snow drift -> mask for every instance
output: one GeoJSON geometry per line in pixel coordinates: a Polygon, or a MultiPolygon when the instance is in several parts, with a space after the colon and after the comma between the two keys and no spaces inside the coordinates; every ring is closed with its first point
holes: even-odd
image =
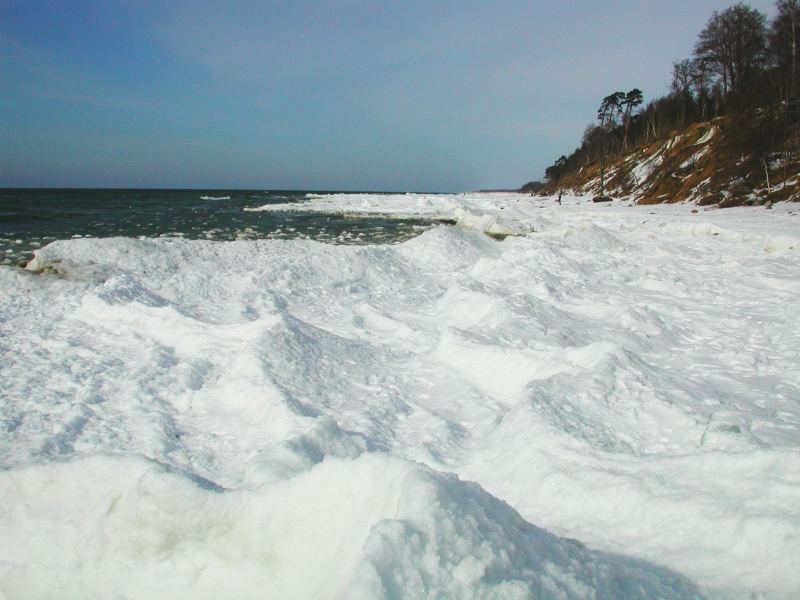
{"type": "Polygon", "coordinates": [[[399,245],[332,246],[306,240],[213,242],[176,239],[84,239],[56,242],[38,251],[29,271],[0,268],[0,539],[0,590],[8,598],[181,597],[404,598],[673,598],[793,598],[800,587],[800,355],[800,333],[794,324],[800,276],[796,214],[791,206],[691,213],[688,206],[630,207],[502,195],[399,197],[349,195],[309,197],[307,210],[367,211],[476,216],[480,227],[440,226],[399,245]],[[489,222],[515,233],[500,242],[483,234],[489,222]]]}
{"type": "Polygon", "coordinates": [[[122,597],[218,598],[223,595],[239,598],[392,598],[425,597],[482,598],[585,597],[590,593],[609,598],[679,597],[696,591],[686,579],[648,564],[589,550],[576,541],[558,538],[525,522],[515,511],[474,485],[397,458],[373,454],[350,461],[329,459],[301,475],[251,491],[222,491],[212,484],[171,472],[164,466],[142,459],[99,456],[0,474],[3,501],[16,525],[7,524],[0,574],[10,597],[122,597]]]}

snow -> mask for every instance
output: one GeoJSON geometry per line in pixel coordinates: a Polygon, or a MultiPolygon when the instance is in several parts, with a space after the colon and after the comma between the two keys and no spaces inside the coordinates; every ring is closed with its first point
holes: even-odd
{"type": "Polygon", "coordinates": [[[637,187],[640,187],[643,183],[649,179],[651,175],[664,161],[663,150],[661,150],[645,160],[639,163],[632,171],[632,177],[635,182],[637,187]]]}
{"type": "Polygon", "coordinates": [[[429,218],[450,222],[399,245],[337,246],[302,240],[73,239],[39,249],[28,271],[0,268],[0,592],[7,598],[256,598],[794,598],[800,588],[800,332],[794,324],[800,284],[800,216],[791,205],[692,212],[692,205],[630,206],[618,201],[601,206],[581,197],[539,198],[508,194],[398,196],[345,194],[308,197],[305,202],[267,209],[429,218]]]}
{"type": "Polygon", "coordinates": [[[422,216],[426,218],[450,218],[452,211],[460,205],[457,197],[445,195],[401,194],[329,194],[325,195],[315,194],[306,194],[306,202],[269,204],[259,207],[245,208],[244,211],[299,212],[320,212],[334,214],[346,214],[354,217],[363,216],[368,218],[378,215],[401,218],[410,218],[422,216]]]}
{"type": "Polygon", "coordinates": [[[140,459],[99,456],[1,474],[3,483],[25,498],[27,504],[11,509],[20,524],[10,529],[3,558],[20,569],[5,590],[10,597],[46,597],[57,590],[60,597],[165,597],[176,598],[263,597],[296,598],[398,598],[403,597],[530,598],[545,592],[552,597],[580,597],[594,590],[605,597],[646,598],[653,594],[670,599],[695,590],[689,581],[660,570],[643,567],[632,560],[586,549],[575,541],[561,539],[524,521],[515,511],[477,486],[388,455],[369,454],[350,461],[327,459],[320,466],[281,482],[254,490],[221,492],[207,483],[176,475],[160,464],[140,459]],[[14,549],[34,547],[41,550],[24,562],[14,549]],[[53,497],[58,498],[59,512],[52,510],[53,497]],[[72,570],[80,565],[80,577],[72,570]]]}
{"type": "Polygon", "coordinates": [[[466,228],[474,229],[495,236],[502,237],[521,234],[526,232],[525,224],[512,218],[505,218],[487,195],[479,196],[467,196],[407,194],[339,194],[321,195],[307,194],[307,202],[279,204],[269,204],[259,207],[245,208],[244,211],[295,212],[310,212],[342,215],[352,218],[370,218],[380,216],[399,219],[422,218],[435,221],[454,222],[466,228]]]}
{"type": "Polygon", "coordinates": [[[718,131],[718,126],[711,126],[704,134],[694,145],[700,145],[705,143],[711,140],[715,136],[718,131]]]}
{"type": "Polygon", "coordinates": [[[690,166],[694,166],[701,158],[707,154],[710,149],[710,146],[705,146],[693,154],[690,158],[683,162],[679,167],[680,169],[684,169],[690,166]]]}

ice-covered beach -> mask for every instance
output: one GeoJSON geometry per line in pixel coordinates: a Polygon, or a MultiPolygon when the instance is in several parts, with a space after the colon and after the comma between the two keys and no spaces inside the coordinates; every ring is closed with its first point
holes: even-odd
{"type": "Polygon", "coordinates": [[[429,218],[449,222],[402,244],[349,246],[294,240],[79,239],[55,242],[38,251],[30,270],[0,269],[0,598],[271,598],[275,599],[528,598],[796,598],[800,589],[800,205],[718,210],[684,205],[593,204],[585,198],[533,198],[516,194],[420,195],[339,195],[310,197],[304,204],[270,205],[263,209],[429,218]]]}

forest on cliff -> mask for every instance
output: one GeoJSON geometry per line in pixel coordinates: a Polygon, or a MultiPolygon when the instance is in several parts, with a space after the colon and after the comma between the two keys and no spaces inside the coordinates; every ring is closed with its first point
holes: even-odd
{"type": "Polygon", "coordinates": [[[798,58],[800,50],[800,0],[777,0],[775,18],[769,22],[764,14],[741,2],[721,11],[715,11],[699,33],[691,57],[674,62],[668,94],[645,103],[641,90],[613,91],[600,101],[596,121],[586,127],[580,145],[570,155],[562,155],[545,172],[545,181],[528,183],[521,189],[549,194],[565,189],[603,195],[610,193],[628,195],[638,202],[682,201],[690,198],[703,203],[726,202],[732,204],[771,200],[800,199],[800,188],[794,180],[800,168],[800,103],[798,99],[798,58]],[[708,146],[704,162],[694,158],[697,144],[708,146]],[[704,188],[679,185],[688,178],[704,188]],[[648,177],[641,177],[644,163],[649,161],[648,177]]]}

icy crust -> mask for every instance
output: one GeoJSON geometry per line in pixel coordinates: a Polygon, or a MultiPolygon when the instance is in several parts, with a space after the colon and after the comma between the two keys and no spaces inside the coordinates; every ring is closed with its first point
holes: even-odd
{"type": "MultiPolygon", "coordinates": [[[[694,206],[632,207],[564,196],[563,201],[498,195],[448,198],[527,232],[499,242],[475,230],[443,225],[394,246],[336,246],[307,241],[74,240],[54,243],[38,251],[30,270],[0,269],[0,589],[6,597],[257,597],[325,598],[568,597],[794,598],[800,586],[800,330],[794,326],[800,282],[797,216],[793,207],[691,212],[694,206]]],[[[340,197],[339,209],[350,211],[353,198],[340,197]]]]}
{"type": "Polygon", "coordinates": [[[503,201],[498,205],[499,196],[472,194],[451,195],[387,194],[331,194],[327,195],[309,195],[306,202],[278,204],[269,204],[259,207],[243,209],[249,211],[290,212],[307,212],[335,214],[356,218],[365,218],[377,216],[400,219],[419,218],[453,223],[465,228],[479,231],[500,238],[512,235],[523,235],[530,230],[530,225],[514,213],[514,201],[503,201]],[[507,208],[511,210],[506,214],[499,211],[507,208]]]}
{"type": "Polygon", "coordinates": [[[513,509],[475,485],[400,459],[373,454],[351,461],[328,459],[303,474],[251,491],[223,491],[203,481],[187,478],[149,460],[100,456],[0,473],[0,499],[6,507],[0,525],[8,533],[0,550],[0,581],[8,598],[70,597],[273,598],[319,599],[480,598],[669,598],[690,597],[698,592],[685,578],[649,564],[586,549],[576,541],[561,539],[527,523],[513,509]]]}

